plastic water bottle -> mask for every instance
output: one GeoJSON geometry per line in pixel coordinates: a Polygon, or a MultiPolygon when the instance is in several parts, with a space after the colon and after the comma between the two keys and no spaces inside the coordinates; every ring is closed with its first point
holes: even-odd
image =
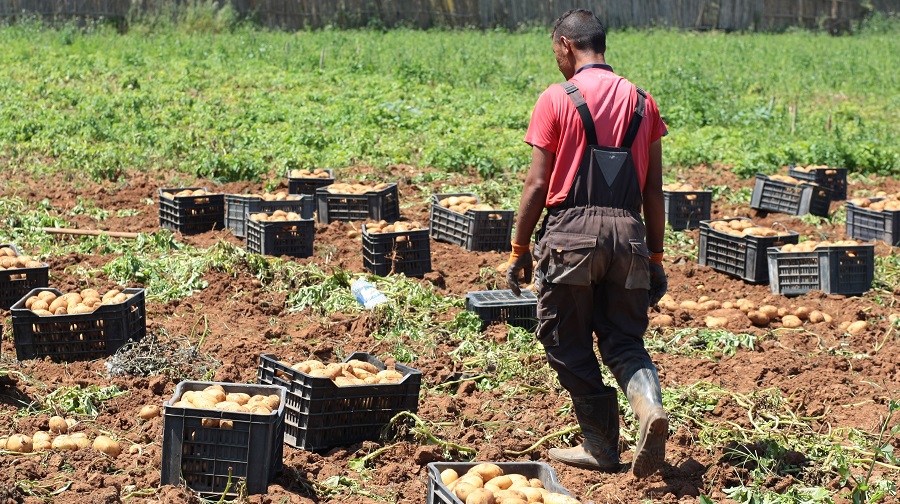
{"type": "Polygon", "coordinates": [[[389,302],[385,295],[381,292],[371,283],[360,277],[351,284],[351,291],[358,301],[367,309],[373,309],[375,306],[389,302]]]}

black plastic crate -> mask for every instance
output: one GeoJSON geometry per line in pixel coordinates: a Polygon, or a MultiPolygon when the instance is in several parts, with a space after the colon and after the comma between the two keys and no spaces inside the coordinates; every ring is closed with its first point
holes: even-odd
{"type": "Polygon", "coordinates": [[[305,219],[294,221],[284,221],[266,222],[251,220],[248,215],[246,221],[247,227],[246,248],[248,252],[266,255],[305,258],[313,255],[314,248],[315,222],[311,219],[305,219]]]}
{"type": "Polygon", "coordinates": [[[246,213],[271,213],[279,210],[298,213],[304,219],[313,219],[315,210],[315,199],[312,195],[300,194],[299,199],[275,201],[268,201],[261,198],[243,195],[225,195],[226,208],[225,227],[230,228],[235,236],[246,237],[246,213]]]}
{"type": "Polygon", "coordinates": [[[858,295],[870,290],[874,276],[874,245],[870,245],[820,247],[808,252],[782,252],[779,247],[773,247],[768,250],[768,263],[771,293],[790,296],[802,294],[812,290],[820,290],[829,294],[858,295]]]}
{"type": "Polygon", "coordinates": [[[160,227],[187,234],[201,233],[217,229],[223,229],[225,220],[225,203],[224,194],[210,194],[199,196],[173,196],[172,198],[164,197],[163,193],[174,194],[185,189],[194,190],[206,188],[194,187],[184,188],[159,188],[159,215],[160,227]]]}
{"type": "Polygon", "coordinates": [[[289,169],[286,174],[288,182],[288,192],[291,194],[302,194],[314,196],[318,188],[324,187],[332,184],[336,181],[333,176],[333,170],[329,169],[323,169],[329,174],[329,178],[301,177],[290,177],[291,170],[289,169]]]}
{"type": "Polygon", "coordinates": [[[828,216],[831,200],[831,191],[827,187],[805,183],[795,184],[774,180],[763,174],[757,174],[750,207],[755,209],[797,215],[811,214],[824,217],[828,216]]]}
{"type": "Polygon", "coordinates": [[[799,180],[814,182],[831,190],[830,196],[832,201],[841,201],[847,199],[847,168],[825,167],[817,167],[805,172],[792,165],[789,166],[788,175],[799,180]]]}
{"type": "Polygon", "coordinates": [[[470,251],[511,251],[511,234],[514,217],[514,210],[469,210],[463,214],[454,211],[440,205],[442,199],[457,196],[473,196],[479,202],[477,195],[470,193],[454,193],[450,194],[433,194],[430,216],[431,237],[439,241],[447,242],[461,246],[470,251]]]}
{"type": "MultiPolygon", "coordinates": [[[[43,265],[39,267],[7,269],[0,271],[0,309],[8,310],[18,301],[29,292],[34,289],[48,287],[49,267],[46,263],[40,263],[43,265]]],[[[0,248],[8,247],[15,252],[17,256],[22,255],[15,245],[11,244],[0,244],[0,248]]]]}
{"type": "MultiPolygon", "coordinates": [[[[282,385],[287,388],[287,402],[285,410],[285,421],[284,442],[295,448],[313,451],[324,450],[339,446],[345,446],[368,440],[378,441],[383,429],[396,414],[404,411],[417,412],[422,373],[416,369],[397,363],[394,369],[405,376],[399,383],[339,387],[328,377],[314,377],[282,364],[273,354],[264,354],[259,356],[258,383],[282,385]]],[[[380,370],[385,369],[385,365],[377,358],[367,353],[357,352],[349,356],[344,362],[356,359],[370,363],[380,370]]]]}
{"type": "Polygon", "coordinates": [[[146,333],[145,289],[128,288],[121,292],[134,295],[122,303],[100,306],[91,313],[39,316],[24,306],[28,298],[42,291],[52,291],[59,297],[63,292],[50,288],[39,288],[29,292],[11,308],[15,344],[18,361],[46,357],[58,362],[65,362],[100,359],[113,355],[125,342],[142,340],[146,333]]]}
{"type": "Polygon", "coordinates": [[[712,191],[663,191],[664,199],[666,218],[673,230],[679,230],[695,228],[699,227],[700,221],[710,219],[712,196],[712,191]]]}
{"type": "Polygon", "coordinates": [[[369,234],[365,225],[363,225],[362,241],[363,247],[363,264],[366,270],[380,276],[386,276],[390,274],[403,274],[408,277],[420,277],[432,270],[429,230],[423,229],[400,232],[379,233],[369,234]]]}
{"type": "Polygon", "coordinates": [[[495,321],[521,327],[533,332],[537,326],[537,298],[534,292],[522,288],[520,297],[510,290],[495,290],[470,292],[466,294],[466,310],[478,314],[482,321],[482,330],[495,321]]]}
{"type": "MultiPolygon", "coordinates": [[[[483,462],[433,462],[427,464],[428,480],[426,504],[465,504],[459,498],[444,485],[439,474],[446,469],[454,469],[461,477],[471,468],[483,462]]],[[[557,493],[572,497],[571,493],[560,484],[556,472],[547,463],[539,462],[489,462],[501,467],[504,475],[513,474],[520,474],[530,479],[537,478],[542,482],[544,488],[550,492],[557,493]]]]}
{"type": "Polygon", "coordinates": [[[243,479],[248,494],[263,494],[267,492],[268,485],[283,468],[282,460],[286,393],[284,386],[184,381],[178,384],[172,398],[164,404],[164,410],[161,485],[178,485],[183,480],[187,487],[204,495],[212,494],[234,496],[238,495],[238,482],[243,479]],[[210,409],[183,408],[171,406],[186,392],[202,390],[214,384],[221,385],[226,393],[238,393],[270,395],[275,394],[281,399],[278,409],[269,414],[258,414],[210,409]],[[203,420],[231,420],[232,428],[228,429],[203,425],[203,420]],[[225,494],[230,474],[232,482],[230,490],[225,494]]]}
{"type": "MultiPolygon", "coordinates": [[[[883,210],[878,211],[858,206],[847,200],[846,207],[846,232],[848,236],[854,239],[866,241],[875,240],[881,240],[893,246],[900,246],[900,211],[883,210]]],[[[871,202],[881,201],[885,198],[870,198],[871,202]]]]}
{"type": "MultiPolygon", "coordinates": [[[[767,249],[789,243],[796,244],[799,240],[799,234],[793,231],[788,231],[788,235],[764,237],[746,235],[741,237],[729,234],[712,228],[711,223],[717,221],[712,220],[700,222],[699,259],[699,265],[708,266],[717,271],[736,276],[750,283],[767,283],[769,279],[767,255],[767,249]]],[[[745,218],[734,218],[732,219],[718,219],[726,222],[739,219],[753,222],[745,218]]]]}
{"type": "Polygon", "coordinates": [[[316,190],[316,198],[317,218],[320,223],[329,223],[337,221],[347,221],[384,220],[390,223],[399,220],[400,216],[398,188],[396,183],[390,183],[386,188],[379,190],[373,190],[363,194],[350,194],[330,193],[327,188],[320,188],[316,190]]]}

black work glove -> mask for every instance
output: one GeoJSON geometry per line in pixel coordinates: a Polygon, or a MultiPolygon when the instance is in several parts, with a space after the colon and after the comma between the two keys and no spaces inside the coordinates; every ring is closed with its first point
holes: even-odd
{"type": "Polygon", "coordinates": [[[651,262],[649,265],[650,281],[649,295],[650,301],[650,306],[655,306],[666,293],[667,291],[667,277],[664,269],[661,264],[651,262]]]}
{"type": "Polygon", "coordinates": [[[521,295],[521,290],[518,282],[522,281],[527,284],[532,282],[533,268],[533,259],[528,245],[524,246],[513,244],[513,249],[510,255],[506,276],[508,285],[511,291],[517,295],[521,295]]]}

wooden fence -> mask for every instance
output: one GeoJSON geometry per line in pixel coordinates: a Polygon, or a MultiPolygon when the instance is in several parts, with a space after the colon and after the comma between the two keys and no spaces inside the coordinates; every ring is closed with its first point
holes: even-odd
{"type": "MultiPolygon", "coordinates": [[[[528,24],[549,25],[561,13],[572,8],[587,8],[593,10],[611,28],[659,26],[686,29],[711,30],[780,30],[790,26],[821,28],[837,31],[849,29],[852,21],[859,19],[865,12],[861,0],[529,0],[215,0],[220,6],[228,1],[241,16],[253,16],[262,26],[292,30],[330,25],[344,28],[376,25],[390,27],[402,25],[423,28],[442,26],[502,27],[513,28],[528,24]]],[[[54,19],[105,17],[115,19],[125,19],[130,11],[153,12],[164,6],[205,0],[0,0],[0,19],[30,13],[54,19]]],[[[867,3],[882,11],[897,11],[898,0],[871,0],[867,3]]]]}

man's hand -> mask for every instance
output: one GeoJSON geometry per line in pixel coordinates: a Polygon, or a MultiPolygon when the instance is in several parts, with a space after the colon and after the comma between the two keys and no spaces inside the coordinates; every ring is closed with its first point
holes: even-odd
{"type": "Polygon", "coordinates": [[[656,263],[652,262],[649,264],[650,282],[649,296],[650,300],[650,307],[655,306],[666,293],[667,291],[667,277],[664,269],[661,263],[656,263]]]}
{"type": "Polygon", "coordinates": [[[519,285],[520,275],[526,284],[531,283],[533,272],[533,262],[532,255],[530,251],[530,245],[519,245],[513,242],[507,269],[506,274],[508,286],[517,296],[522,294],[519,285]]]}

